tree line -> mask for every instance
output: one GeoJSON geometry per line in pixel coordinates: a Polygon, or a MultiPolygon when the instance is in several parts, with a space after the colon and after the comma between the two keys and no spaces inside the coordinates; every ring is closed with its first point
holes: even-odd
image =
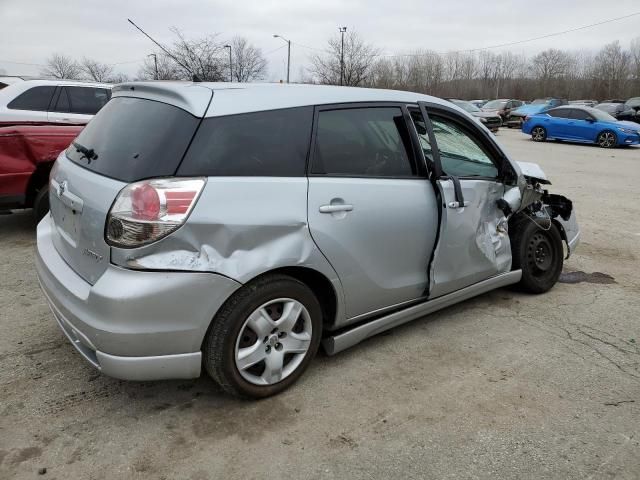
{"type": "MultiPolygon", "coordinates": [[[[618,40],[605,45],[597,51],[574,51],[552,48],[531,56],[505,51],[498,53],[488,50],[440,53],[430,49],[419,49],[402,55],[383,55],[380,48],[364,40],[358,32],[351,30],[344,35],[344,51],[340,34],[330,38],[325,49],[309,56],[309,66],[302,70],[301,82],[338,85],[344,68],[343,85],[416,91],[442,97],[473,99],[506,97],[523,99],[550,96],[599,100],[640,96],[640,36],[624,47],[618,40]]],[[[233,81],[243,82],[264,80],[267,73],[267,61],[261,50],[239,35],[226,44],[216,34],[190,39],[174,28],[174,40],[167,46],[168,54],[160,50],[146,58],[135,79],[190,80],[195,75],[203,81],[233,81]],[[232,58],[229,64],[229,46],[232,58]]],[[[40,74],[55,78],[80,79],[115,83],[131,79],[115,70],[113,65],[86,58],[76,60],[61,54],[53,54],[40,74]]]]}
{"type": "Polygon", "coordinates": [[[236,82],[258,81],[265,78],[267,70],[267,62],[261,50],[248,42],[246,38],[237,36],[227,43],[221,40],[217,34],[191,39],[186,38],[180,30],[173,28],[174,39],[170,45],[165,47],[168,53],[158,51],[146,57],[136,76],[132,78],[115,70],[114,65],[101,62],[90,58],[74,59],[64,54],[56,53],[50,56],[40,73],[46,77],[74,80],[87,80],[99,82],[117,83],[129,80],[190,80],[195,76],[204,81],[228,81],[232,78],[236,82]],[[229,46],[231,50],[231,66],[229,62],[229,46]]]}
{"type": "MultiPolygon", "coordinates": [[[[404,55],[383,56],[379,48],[363,40],[357,32],[351,32],[344,37],[344,85],[409,90],[447,98],[477,99],[500,98],[532,99],[538,97],[554,96],[572,99],[623,99],[640,95],[640,36],[625,49],[618,40],[605,45],[596,52],[566,50],[551,48],[530,57],[507,51],[499,53],[487,50],[471,52],[451,52],[443,54],[427,49],[419,49],[404,55]]],[[[307,82],[339,85],[341,64],[341,40],[338,34],[330,39],[326,52],[311,55],[307,82]]]]}

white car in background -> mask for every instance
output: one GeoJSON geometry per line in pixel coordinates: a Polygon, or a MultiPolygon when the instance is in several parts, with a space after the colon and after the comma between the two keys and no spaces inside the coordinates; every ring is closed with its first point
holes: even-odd
{"type": "Polygon", "coordinates": [[[5,87],[0,90],[0,124],[21,123],[27,122],[73,124],[86,124],[107,102],[110,98],[112,85],[100,83],[60,80],[25,80],[15,82],[5,87]]]}

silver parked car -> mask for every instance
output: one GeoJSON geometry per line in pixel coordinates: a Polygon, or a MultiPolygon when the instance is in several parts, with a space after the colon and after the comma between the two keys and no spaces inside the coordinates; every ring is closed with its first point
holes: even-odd
{"type": "Polygon", "coordinates": [[[101,372],[121,379],[144,380],[199,377],[202,367],[226,392],[261,398],[284,390],[300,377],[321,345],[333,355],[375,334],[495,288],[516,284],[525,291],[540,293],[552,288],[561,273],[563,258],[574,250],[580,236],[570,199],[546,192],[548,180],[536,164],[519,164],[508,157],[490,132],[464,111],[446,101],[415,93],[344,87],[151,82],[116,85],[112,99],[58,158],[50,178],[51,213],[37,227],[37,269],[40,282],[58,324],[83,357],[101,372]]]}

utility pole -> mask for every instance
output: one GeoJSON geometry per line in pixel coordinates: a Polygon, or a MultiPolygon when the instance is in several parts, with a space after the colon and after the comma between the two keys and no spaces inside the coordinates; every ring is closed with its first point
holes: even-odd
{"type": "Polygon", "coordinates": [[[231,45],[225,45],[224,48],[228,48],[229,50],[229,67],[230,73],[229,72],[230,77],[228,81],[233,82],[232,65],[232,49],[231,45]]]}
{"type": "Polygon", "coordinates": [[[157,55],[154,53],[147,55],[150,57],[152,56],[154,59],[154,66],[155,68],[154,73],[154,80],[158,80],[158,70],[157,55]]]}
{"type": "Polygon", "coordinates": [[[341,50],[340,71],[340,86],[344,85],[344,33],[346,32],[347,28],[348,27],[339,27],[339,30],[341,34],[341,50]]]}
{"type": "Polygon", "coordinates": [[[286,39],[280,35],[274,33],[273,37],[276,38],[280,38],[286,42],[288,46],[287,67],[287,83],[290,83],[290,61],[291,45],[291,41],[286,39]]]}

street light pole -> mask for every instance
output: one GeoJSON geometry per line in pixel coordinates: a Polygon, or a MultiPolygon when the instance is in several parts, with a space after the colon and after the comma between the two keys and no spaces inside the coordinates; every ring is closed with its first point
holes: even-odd
{"type": "Polygon", "coordinates": [[[233,81],[232,68],[232,49],[231,45],[225,45],[224,48],[228,48],[229,50],[229,64],[230,76],[229,81],[231,82],[233,81]]]}
{"type": "Polygon", "coordinates": [[[147,55],[149,56],[153,56],[154,60],[155,72],[154,76],[154,80],[158,80],[158,72],[157,55],[154,53],[147,55]]]}
{"type": "Polygon", "coordinates": [[[280,35],[274,34],[273,37],[276,38],[280,38],[286,42],[288,46],[287,67],[287,83],[290,83],[290,61],[291,45],[291,41],[286,39],[280,35]]]}
{"type": "Polygon", "coordinates": [[[347,28],[348,27],[339,27],[339,30],[341,34],[341,50],[340,71],[340,86],[344,85],[344,33],[346,32],[347,28]]]}

